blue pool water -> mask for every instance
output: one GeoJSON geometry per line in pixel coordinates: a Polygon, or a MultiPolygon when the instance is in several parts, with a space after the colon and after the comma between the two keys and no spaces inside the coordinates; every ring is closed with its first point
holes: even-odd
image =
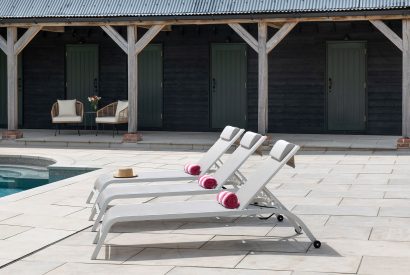
{"type": "Polygon", "coordinates": [[[47,168],[38,167],[16,166],[0,165],[0,197],[2,197],[26,190],[44,185],[49,183],[49,173],[47,168]]]}

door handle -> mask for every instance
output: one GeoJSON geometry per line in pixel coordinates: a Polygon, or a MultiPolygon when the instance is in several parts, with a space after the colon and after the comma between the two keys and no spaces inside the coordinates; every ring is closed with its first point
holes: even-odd
{"type": "Polygon", "coordinates": [[[332,78],[329,77],[328,82],[328,90],[330,94],[332,91],[332,86],[333,82],[332,84],[332,78]]]}
{"type": "Polygon", "coordinates": [[[212,88],[213,92],[216,92],[216,79],[214,78],[212,78],[212,88]]]}

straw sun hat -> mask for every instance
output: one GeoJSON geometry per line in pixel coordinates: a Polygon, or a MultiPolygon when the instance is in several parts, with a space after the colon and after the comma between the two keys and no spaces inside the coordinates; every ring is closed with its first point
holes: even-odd
{"type": "Polygon", "coordinates": [[[120,168],[115,172],[113,176],[116,178],[128,178],[137,177],[138,175],[134,172],[132,168],[120,168]]]}

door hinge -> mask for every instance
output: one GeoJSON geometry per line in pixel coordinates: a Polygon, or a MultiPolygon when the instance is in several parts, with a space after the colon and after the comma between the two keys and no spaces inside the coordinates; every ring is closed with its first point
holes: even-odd
{"type": "Polygon", "coordinates": [[[247,81],[245,81],[244,86],[245,84],[245,88],[247,88],[247,81]]]}
{"type": "Polygon", "coordinates": [[[161,88],[163,88],[163,82],[161,82],[160,85],[161,88]]]}
{"type": "Polygon", "coordinates": [[[247,51],[246,50],[244,52],[246,58],[247,54],[247,51]]]}
{"type": "Polygon", "coordinates": [[[163,56],[163,51],[160,52],[161,56],[162,58],[163,56]]]}
{"type": "Polygon", "coordinates": [[[364,49],[364,54],[367,55],[367,49],[364,49]]]}
{"type": "Polygon", "coordinates": [[[161,112],[160,118],[161,116],[161,121],[163,118],[163,114],[161,112]]]}
{"type": "Polygon", "coordinates": [[[246,122],[247,119],[247,115],[244,116],[246,122]]]}
{"type": "Polygon", "coordinates": [[[364,117],[364,122],[367,122],[367,118],[365,114],[364,117]]]}
{"type": "Polygon", "coordinates": [[[367,86],[367,83],[365,81],[364,83],[364,87],[366,90],[367,86]]]}

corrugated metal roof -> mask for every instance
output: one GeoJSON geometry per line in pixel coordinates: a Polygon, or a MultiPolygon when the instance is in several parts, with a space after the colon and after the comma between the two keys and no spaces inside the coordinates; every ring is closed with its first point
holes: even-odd
{"type": "Polygon", "coordinates": [[[30,0],[1,0],[0,9],[0,18],[29,18],[40,17],[44,18],[63,17],[71,18],[82,17],[108,17],[131,16],[135,17],[156,16],[174,16],[219,15],[255,14],[278,13],[334,12],[341,11],[385,10],[392,9],[408,9],[410,6],[410,0],[30,0]]]}

